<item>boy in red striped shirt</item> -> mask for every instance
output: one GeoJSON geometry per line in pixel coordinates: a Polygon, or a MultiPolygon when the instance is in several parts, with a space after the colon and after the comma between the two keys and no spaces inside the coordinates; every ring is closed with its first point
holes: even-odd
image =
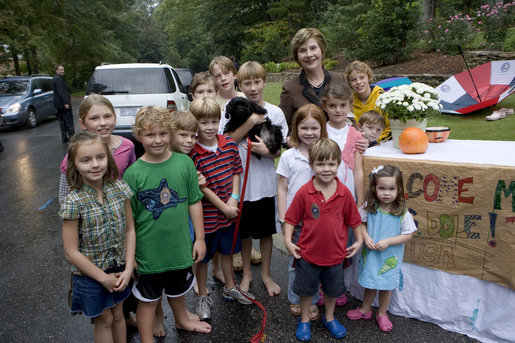
{"type": "MultiPolygon", "coordinates": [[[[197,169],[206,179],[206,184],[200,189],[204,194],[203,203],[206,250],[206,255],[203,261],[196,266],[196,274],[199,291],[199,298],[195,309],[201,320],[210,320],[212,301],[208,295],[206,286],[208,271],[208,263],[215,253],[219,252],[221,256],[221,265],[225,280],[223,299],[231,301],[237,301],[245,305],[253,303],[236,288],[231,276],[232,269],[231,250],[236,218],[238,214],[239,190],[240,175],[243,171],[237,145],[234,140],[227,136],[217,134],[221,115],[220,106],[213,100],[206,97],[194,99],[190,106],[190,110],[198,121],[199,126],[198,139],[190,155],[197,169]]],[[[241,243],[238,235],[234,253],[241,251],[241,243]]],[[[249,292],[242,292],[249,298],[254,298],[249,292]]]]}

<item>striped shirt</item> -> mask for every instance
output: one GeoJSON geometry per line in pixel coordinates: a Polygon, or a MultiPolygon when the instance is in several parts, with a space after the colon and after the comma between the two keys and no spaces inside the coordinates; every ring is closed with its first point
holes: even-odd
{"type": "MultiPolygon", "coordinates": [[[[124,180],[116,180],[115,182],[104,184],[103,188],[104,200],[103,206],[97,199],[97,192],[87,184],[82,184],[81,188],[73,191],[64,199],[58,215],[64,220],[71,220],[78,219],[78,225],[79,251],[100,269],[105,270],[112,267],[116,264],[121,265],[125,264],[125,239],[126,233],[125,202],[132,197],[133,192],[124,180]]],[[[73,274],[82,274],[77,267],[72,266],[73,274]]]]}
{"type": "MultiPolygon", "coordinates": [[[[197,170],[201,172],[206,179],[205,187],[208,187],[225,203],[229,200],[232,192],[232,180],[234,174],[241,174],[243,171],[237,145],[229,136],[217,135],[218,141],[216,152],[209,151],[201,146],[197,143],[190,153],[197,170]]],[[[212,233],[221,228],[229,227],[235,220],[235,218],[231,219],[225,217],[224,213],[204,198],[202,201],[204,217],[204,225],[205,233],[212,233]]]]}

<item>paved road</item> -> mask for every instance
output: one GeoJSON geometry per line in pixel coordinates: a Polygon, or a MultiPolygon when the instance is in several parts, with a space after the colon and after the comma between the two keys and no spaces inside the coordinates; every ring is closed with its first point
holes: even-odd
{"type": "MultiPolygon", "coordinates": [[[[2,271],[0,279],[0,342],[93,342],[93,331],[90,322],[82,316],[70,316],[66,298],[69,284],[69,266],[65,259],[62,246],[60,221],[57,216],[58,166],[66,151],[66,146],[60,143],[59,125],[56,119],[49,119],[33,130],[0,130],[0,138],[6,150],[0,154],[0,251],[2,271]]],[[[213,332],[209,335],[193,334],[175,331],[173,324],[173,315],[165,306],[167,336],[158,342],[246,342],[259,328],[263,312],[255,306],[246,306],[224,302],[221,297],[221,285],[210,279],[209,284],[215,305],[212,318],[213,332]]],[[[476,342],[465,336],[446,331],[432,324],[396,316],[390,316],[395,328],[388,334],[381,333],[374,321],[351,322],[344,318],[344,312],[360,304],[357,299],[349,296],[349,304],[336,310],[336,314],[349,329],[345,342],[476,342]]],[[[259,278],[259,267],[254,267],[254,281],[251,286],[251,291],[267,310],[266,342],[295,342],[296,319],[290,315],[285,292],[274,298],[269,298],[259,278]]],[[[280,248],[274,248],[272,275],[285,291],[287,286],[287,256],[280,248]]],[[[320,320],[313,325],[313,342],[337,342],[329,336],[320,320]]],[[[136,329],[129,329],[128,342],[140,342],[136,329]]],[[[187,297],[188,307],[193,308],[194,296],[190,293],[187,297]]],[[[79,99],[75,99],[74,112],[78,112],[79,99]]]]}

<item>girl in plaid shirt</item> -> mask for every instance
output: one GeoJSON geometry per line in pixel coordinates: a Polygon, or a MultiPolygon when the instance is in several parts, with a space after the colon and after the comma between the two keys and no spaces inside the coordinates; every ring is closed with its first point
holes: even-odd
{"type": "Polygon", "coordinates": [[[75,134],[71,141],[68,152],[67,182],[72,190],[62,203],[59,215],[63,220],[63,241],[66,258],[72,263],[73,281],[71,312],[81,312],[94,321],[94,336],[96,342],[126,341],[126,330],[122,306],[130,291],[127,286],[134,268],[135,234],[130,201],[133,192],[124,180],[118,180],[118,169],[108,147],[99,136],[86,132],[75,134]]]}

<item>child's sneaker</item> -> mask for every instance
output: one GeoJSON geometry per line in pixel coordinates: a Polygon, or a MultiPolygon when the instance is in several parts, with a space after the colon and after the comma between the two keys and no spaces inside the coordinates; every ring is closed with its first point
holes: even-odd
{"type": "Polygon", "coordinates": [[[256,298],[250,293],[242,290],[240,291],[235,285],[232,289],[228,290],[224,285],[223,292],[223,298],[228,301],[237,301],[241,304],[245,305],[249,305],[252,304],[252,301],[248,299],[249,298],[254,300],[256,298]],[[248,297],[247,299],[244,295],[248,297]]]}
{"type": "Polygon", "coordinates": [[[213,304],[213,300],[208,296],[204,295],[200,295],[198,300],[197,303],[196,308],[196,312],[198,316],[201,321],[210,320],[211,318],[211,308],[213,304]]]}

